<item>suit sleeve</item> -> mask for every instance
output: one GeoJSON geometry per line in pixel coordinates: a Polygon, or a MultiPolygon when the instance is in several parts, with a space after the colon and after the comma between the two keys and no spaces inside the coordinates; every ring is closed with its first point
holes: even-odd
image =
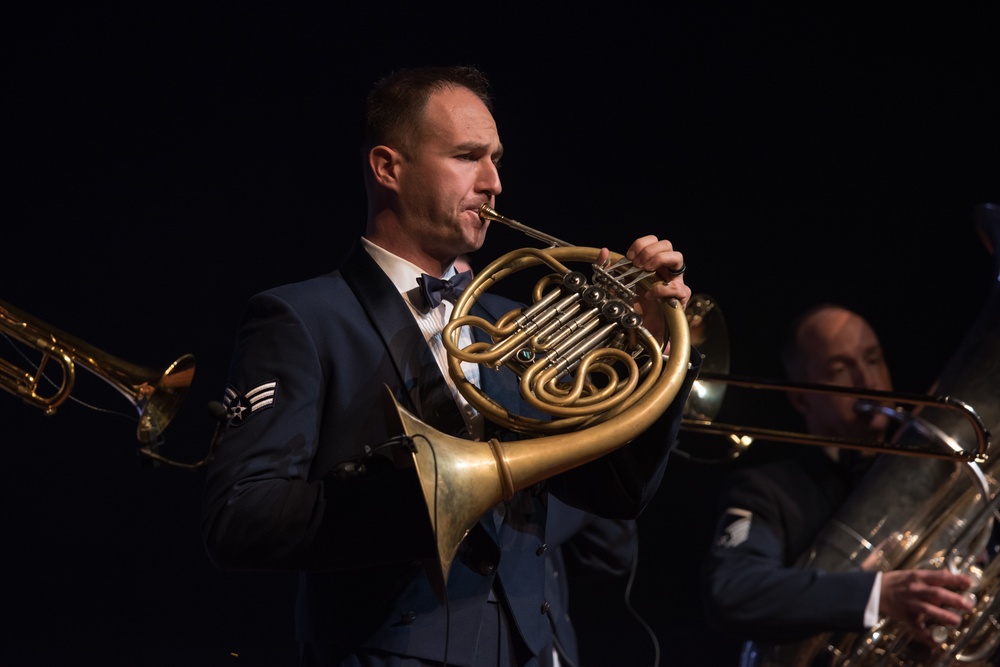
{"type": "Polygon", "coordinates": [[[622,577],[629,574],[634,556],[636,526],[634,521],[602,518],[566,505],[551,495],[548,501],[548,515],[546,527],[546,542],[550,548],[562,550],[567,559],[579,564],[580,568],[598,576],[611,577],[622,577]]]}
{"type": "MultiPolygon", "coordinates": [[[[364,450],[363,433],[374,430],[380,422],[363,416],[377,410],[378,391],[352,391],[351,419],[336,411],[328,394],[347,384],[339,375],[350,375],[352,368],[337,368],[331,354],[318,352],[321,338],[284,299],[265,294],[252,298],[236,340],[228,390],[239,393],[246,409],[226,427],[207,471],[202,530],[209,556],[223,568],[334,569],[398,562],[432,553],[428,520],[411,499],[419,496],[419,483],[411,469],[398,470],[379,457],[368,459],[366,475],[341,475],[316,464],[320,442],[329,442],[345,459],[364,450]],[[247,398],[273,382],[272,400],[264,406],[247,398]]],[[[356,339],[336,342],[362,355],[356,339]]]]}
{"type": "Polygon", "coordinates": [[[820,498],[811,496],[805,473],[772,479],[759,471],[745,470],[736,474],[722,497],[722,509],[704,568],[706,610],[711,621],[721,630],[737,639],[776,642],[798,641],[823,631],[862,631],[864,610],[875,579],[875,573],[858,570],[822,571],[794,567],[795,558],[828,517],[820,498]]]}

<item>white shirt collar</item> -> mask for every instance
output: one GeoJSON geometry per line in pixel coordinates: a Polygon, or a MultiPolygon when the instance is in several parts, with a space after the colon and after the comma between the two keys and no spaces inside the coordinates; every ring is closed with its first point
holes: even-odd
{"type": "MultiPolygon", "coordinates": [[[[414,264],[376,245],[364,237],[361,237],[362,246],[382,269],[390,279],[400,293],[406,293],[418,287],[416,279],[425,272],[414,264]]],[[[450,265],[441,278],[451,278],[456,272],[454,265],[450,265]]]]}

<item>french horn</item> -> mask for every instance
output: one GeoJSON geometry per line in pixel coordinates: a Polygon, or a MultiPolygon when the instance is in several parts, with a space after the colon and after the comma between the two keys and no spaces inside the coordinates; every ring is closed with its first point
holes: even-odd
{"type": "Polygon", "coordinates": [[[524,248],[503,255],[481,270],[462,294],[443,332],[450,374],[462,395],[489,420],[530,437],[521,440],[477,442],[447,435],[422,422],[393,399],[389,415],[399,433],[407,436],[436,541],[438,563],[428,571],[438,591],[442,591],[459,545],[481,516],[500,501],[512,499],[513,493],[608,454],[641,434],[661,416],[681,389],[690,365],[690,334],[684,311],[677,300],[662,300],[658,317],[662,317],[669,355],[631,305],[658,277],[636,268],[621,255],[611,252],[606,262],[598,263],[601,249],[572,246],[505,217],[484,204],[479,216],[509,226],[552,245],[546,248],[524,248]],[[548,271],[535,285],[530,306],[512,311],[493,323],[470,315],[471,306],[486,291],[514,273],[536,266],[548,271]],[[552,419],[536,419],[510,413],[465,378],[460,362],[471,361],[495,369],[505,367],[516,373],[523,399],[552,419]],[[460,347],[458,333],[464,325],[488,331],[492,342],[460,347]],[[590,263],[593,280],[567,266],[568,262],[590,263]]]}

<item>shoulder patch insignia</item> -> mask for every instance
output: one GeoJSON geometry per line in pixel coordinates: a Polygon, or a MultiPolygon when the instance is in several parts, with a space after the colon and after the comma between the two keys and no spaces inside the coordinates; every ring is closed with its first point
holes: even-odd
{"type": "Polygon", "coordinates": [[[273,407],[277,383],[275,379],[255,387],[242,394],[231,384],[227,385],[224,396],[223,402],[230,425],[234,427],[240,426],[248,421],[253,416],[263,410],[273,407]]]}
{"type": "Polygon", "coordinates": [[[749,536],[753,514],[746,510],[735,508],[728,508],[725,513],[722,522],[723,527],[717,539],[717,544],[722,547],[733,548],[738,546],[746,541],[749,536]]]}

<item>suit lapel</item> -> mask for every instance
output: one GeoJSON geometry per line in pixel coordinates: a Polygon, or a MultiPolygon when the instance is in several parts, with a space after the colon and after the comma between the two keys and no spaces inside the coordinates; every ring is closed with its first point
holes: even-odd
{"type": "Polygon", "coordinates": [[[411,399],[411,393],[420,373],[420,357],[427,346],[409,308],[391,281],[360,244],[356,242],[341,267],[341,273],[368,317],[371,324],[393,362],[399,381],[399,386],[394,393],[412,412],[417,410],[411,399]]]}
{"type": "MultiPolygon", "coordinates": [[[[427,382],[430,375],[432,384],[446,382],[435,362],[432,368],[425,363],[432,354],[413,318],[411,311],[391,281],[359,243],[355,243],[341,267],[342,275],[363,308],[391,358],[396,369],[402,389],[396,392],[397,399],[404,401],[409,409],[416,414],[421,415],[414,398],[421,373],[425,375],[422,381],[427,382]]],[[[506,368],[496,371],[481,366],[481,383],[486,394],[512,411],[527,406],[521,399],[516,377],[506,368]]],[[[503,518],[495,507],[480,519],[479,524],[495,541],[503,518]]],[[[477,301],[471,309],[472,313],[494,322],[497,316],[489,312],[477,301]]],[[[473,337],[477,340],[488,340],[484,332],[473,329],[473,337]]],[[[456,415],[459,408],[452,402],[456,415]]]]}
{"type": "Polygon", "coordinates": [[[464,427],[464,421],[432,352],[415,321],[409,307],[392,282],[360,244],[356,242],[341,267],[342,275],[368,316],[393,362],[400,382],[400,389],[395,392],[396,398],[428,424],[446,433],[453,434],[464,427]]]}

